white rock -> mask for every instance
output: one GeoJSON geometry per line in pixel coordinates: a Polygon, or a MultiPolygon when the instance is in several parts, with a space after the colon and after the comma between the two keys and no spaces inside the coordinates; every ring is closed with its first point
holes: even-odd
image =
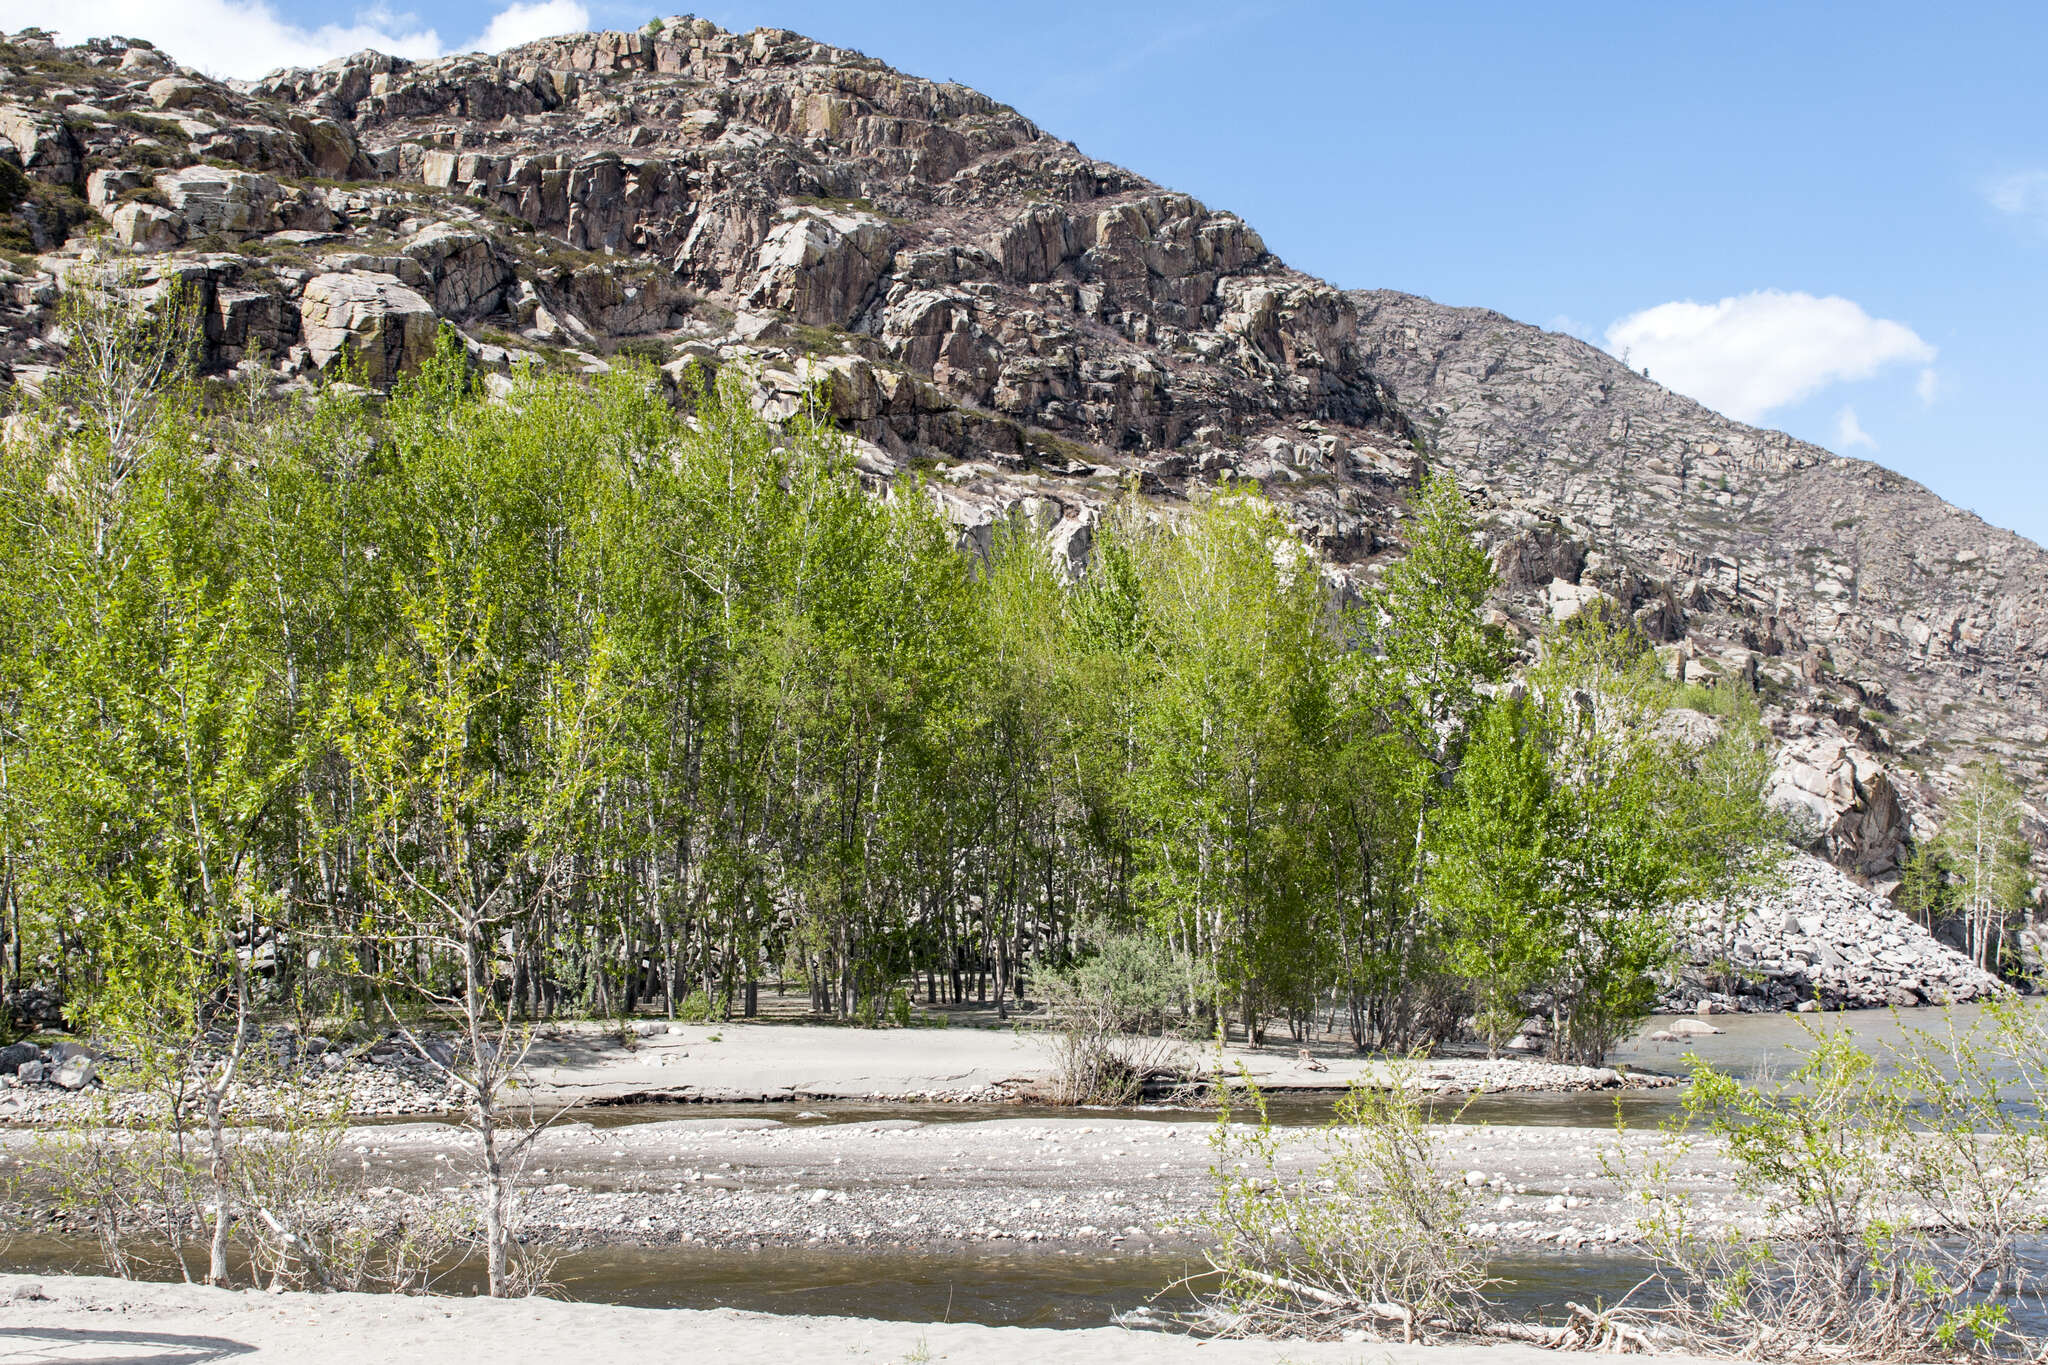
{"type": "Polygon", "coordinates": [[[370,272],[348,271],[318,276],[307,283],[301,302],[303,336],[315,365],[324,371],[347,354],[360,360],[362,377],[373,385],[387,385],[401,373],[417,367],[431,351],[439,322],[431,304],[392,276],[370,272]]]}

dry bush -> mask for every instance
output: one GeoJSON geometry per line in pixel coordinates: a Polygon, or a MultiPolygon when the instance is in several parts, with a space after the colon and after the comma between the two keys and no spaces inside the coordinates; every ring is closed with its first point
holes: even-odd
{"type": "Polygon", "coordinates": [[[1438,1134],[1423,1105],[1423,1091],[1398,1072],[1388,1089],[1355,1084],[1338,1102],[1335,1119],[1312,1134],[1309,1161],[1288,1161],[1275,1135],[1260,1091],[1240,1068],[1240,1081],[1254,1122],[1234,1125],[1231,1092],[1218,1084],[1222,1113],[1213,1135],[1216,1200],[1204,1223],[1216,1241],[1206,1254],[1215,1277],[1202,1292],[1205,1328],[1220,1335],[1425,1341],[1462,1336],[1513,1340],[1555,1349],[1615,1351],[1646,1349],[1644,1333],[1609,1314],[1568,1303],[1565,1323],[1546,1325],[1498,1319],[1489,1300],[1491,1246],[1466,1228],[1471,1197],[1461,1177],[1445,1178],[1438,1134]]]}
{"type": "Polygon", "coordinates": [[[1046,1024],[1054,1074],[1048,1100],[1059,1105],[1126,1106],[1140,1102],[1150,1081],[1183,1075],[1187,1069],[1185,1044],[1163,1034],[1174,1009],[1177,968],[1168,950],[1145,936],[1121,935],[1110,937],[1096,957],[1068,971],[1042,973],[1038,983],[1047,1000],[1046,1024]]]}
{"type": "Polygon", "coordinates": [[[1045,1099],[1053,1105],[1125,1107],[1141,1102],[1148,1083],[1152,1078],[1178,1075],[1184,1068],[1185,1045],[1176,1039],[1154,1036],[1135,1036],[1119,1032],[1096,1017],[1068,1015],[1054,1025],[1049,1045],[1055,1074],[1045,1099]]]}
{"type": "Polygon", "coordinates": [[[1338,1102],[1336,1119],[1315,1134],[1316,1158],[1307,1168],[1285,1164],[1261,1094],[1246,1073],[1240,1073],[1254,1122],[1235,1124],[1228,1092],[1214,1137],[1216,1200],[1206,1222],[1216,1241],[1207,1258],[1220,1279],[1205,1296],[1213,1327],[1226,1334],[1336,1337],[1356,1332],[1409,1339],[1476,1330],[1486,1320],[1486,1250],[1464,1230],[1468,1199],[1462,1183],[1443,1180],[1436,1168],[1437,1141],[1416,1094],[1403,1085],[1380,1091],[1356,1085],[1338,1102]]]}
{"type": "Polygon", "coordinates": [[[22,1194],[92,1233],[109,1272],[127,1279],[166,1273],[191,1281],[211,1273],[217,1199],[227,1201],[226,1234],[241,1276],[252,1286],[300,1289],[424,1292],[461,1257],[467,1239],[456,1215],[441,1214],[410,1222],[364,1226],[348,1215],[364,1198],[359,1174],[341,1155],[345,1116],[339,1098],[287,1083],[273,1088],[267,1121],[258,1125],[230,1112],[231,1127],[216,1162],[206,1134],[190,1125],[177,1105],[137,1114],[119,1112],[120,1089],[104,1089],[77,1122],[42,1135],[19,1176],[22,1194]]]}

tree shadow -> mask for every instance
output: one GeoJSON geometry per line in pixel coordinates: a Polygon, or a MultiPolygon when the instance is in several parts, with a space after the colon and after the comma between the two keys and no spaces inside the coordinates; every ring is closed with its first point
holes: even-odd
{"type": "Polygon", "coordinates": [[[198,1365],[225,1360],[255,1351],[252,1345],[224,1338],[141,1331],[122,1331],[38,1326],[0,1328],[0,1365],[116,1365],[198,1365]]]}

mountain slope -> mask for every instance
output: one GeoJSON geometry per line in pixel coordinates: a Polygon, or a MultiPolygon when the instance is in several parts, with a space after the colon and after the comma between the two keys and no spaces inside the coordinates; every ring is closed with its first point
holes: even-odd
{"type": "Polygon", "coordinates": [[[1440,453],[1502,501],[1568,519],[1603,540],[1603,548],[1661,568],[1687,591],[1760,626],[1766,653],[1793,655],[1823,647],[1842,678],[1858,683],[1879,710],[1941,721],[1941,737],[2032,759],[2048,736],[2041,704],[2042,661],[2048,653],[2048,553],[2026,539],[1990,526],[1888,469],[1727,419],[1644,378],[1596,347],[1479,310],[1448,308],[1410,295],[1356,292],[1363,362],[1394,391],[1397,404],[1440,453]]]}
{"type": "Polygon", "coordinates": [[[1988,527],[1886,470],[1716,417],[1573,339],[1399,294],[1346,293],[1286,267],[1243,220],[1094,159],[971,89],[898,74],[874,59],[772,29],[740,36],[682,17],[649,32],[587,34],[417,64],[372,53],[243,85],[212,82],[145,46],[111,40],[63,50],[30,31],[1,45],[0,173],[0,360],[11,383],[33,390],[62,348],[51,322],[62,279],[94,257],[126,260],[143,288],[184,279],[201,299],[208,369],[294,391],[345,362],[379,385],[418,362],[442,322],[459,328],[479,369],[502,374],[526,358],[596,368],[630,352],[678,379],[692,365],[743,365],[770,415],[790,411],[818,383],[878,482],[912,465],[930,471],[968,547],[985,546],[994,519],[1022,510],[1081,566],[1097,510],[1128,486],[1166,510],[1227,479],[1261,482],[1340,576],[1364,580],[1399,544],[1404,502],[1426,460],[1448,464],[1487,513],[1508,618],[1524,629],[1597,602],[1633,614],[1685,676],[1755,675],[1784,740],[1778,795],[1814,811],[1820,845],[1852,871],[1882,881],[1962,748],[1996,748],[2032,774],[2047,737],[2041,675],[2048,566],[2039,547],[1988,527]]]}

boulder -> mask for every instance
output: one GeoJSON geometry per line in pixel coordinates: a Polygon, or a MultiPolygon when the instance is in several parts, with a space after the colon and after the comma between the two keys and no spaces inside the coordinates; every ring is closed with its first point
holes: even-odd
{"type": "Polygon", "coordinates": [[[1539,524],[1500,542],[1491,553],[1495,575],[1504,587],[1513,590],[1546,584],[1555,579],[1575,585],[1583,572],[1587,553],[1585,545],[1556,526],[1539,524]]]}
{"type": "MultiPolygon", "coordinates": [[[[6,993],[4,1004],[7,1018],[19,1029],[30,1031],[62,1026],[64,1022],[64,1002],[56,992],[40,986],[30,986],[6,993]]],[[[17,368],[17,382],[21,369],[17,368]]]]}
{"type": "Polygon", "coordinates": [[[483,315],[495,310],[513,278],[512,271],[494,253],[488,240],[478,231],[437,222],[414,235],[401,250],[420,265],[425,279],[431,283],[434,306],[440,314],[458,320],[483,315]]]}
{"type": "Polygon", "coordinates": [[[214,289],[211,307],[203,320],[209,347],[222,362],[236,361],[252,346],[266,352],[274,352],[286,338],[283,304],[279,297],[267,291],[222,285],[214,289]]]}
{"type": "Polygon", "coordinates": [[[98,1075],[96,1062],[90,1056],[74,1056],[55,1064],[49,1078],[61,1088],[74,1091],[83,1089],[94,1082],[98,1075]]]}
{"type": "Polygon", "coordinates": [[[1618,604],[1612,596],[1598,588],[1557,578],[1552,580],[1545,589],[1549,614],[1553,621],[1561,622],[1574,618],[1590,609],[1597,616],[1605,616],[1615,610],[1618,604]]]}
{"type": "Polygon", "coordinates": [[[1702,750],[1712,745],[1720,736],[1723,729],[1722,722],[1715,716],[1689,708],[1674,707],[1655,718],[1652,732],[1659,738],[1687,750],[1702,750]]]}
{"type": "Polygon", "coordinates": [[[122,195],[153,183],[153,178],[148,172],[138,169],[101,168],[91,172],[87,178],[86,195],[88,203],[93,207],[104,211],[116,203],[122,195]]]}
{"type": "Polygon", "coordinates": [[[438,321],[431,303],[391,275],[363,271],[345,271],[318,276],[307,283],[300,301],[303,340],[315,365],[324,371],[348,355],[359,363],[364,382],[384,387],[400,374],[416,368],[433,349],[438,321]]]}
{"type": "Polygon", "coordinates": [[[1085,574],[1092,554],[1095,517],[1091,511],[1073,511],[1055,523],[1047,534],[1047,545],[1055,565],[1059,566],[1070,581],[1077,581],[1085,574]]]}
{"type": "Polygon", "coordinates": [[[156,176],[156,187],[181,221],[187,236],[214,234],[235,238],[266,232],[278,226],[274,213],[284,196],[276,181],[266,175],[202,165],[156,176]]]}
{"type": "Polygon", "coordinates": [[[790,209],[768,235],[760,250],[755,282],[746,300],[748,306],[786,310],[802,325],[846,327],[866,308],[880,279],[894,261],[895,230],[883,219],[868,213],[790,209]]]}
{"type": "Polygon", "coordinates": [[[77,137],[63,119],[46,110],[24,108],[16,104],[0,104],[0,153],[11,147],[20,168],[36,179],[55,184],[76,184],[83,155],[77,137]]]}
{"type": "Polygon", "coordinates": [[[183,109],[193,107],[207,100],[209,92],[207,86],[199,82],[177,76],[165,76],[148,85],[146,94],[151,104],[158,109],[183,109]]]}
{"type": "Polygon", "coordinates": [[[133,201],[116,206],[108,215],[113,238],[123,247],[133,251],[154,252],[172,249],[183,240],[183,219],[179,214],[150,203],[133,201]]]}
{"type": "Polygon", "coordinates": [[[16,1042],[0,1048],[0,1076],[15,1075],[24,1064],[41,1060],[41,1052],[35,1045],[23,1042],[16,1042]]]}
{"type": "Polygon", "coordinates": [[[1896,870],[1911,826],[1886,769],[1875,756],[1836,733],[1823,733],[1791,740],[1778,751],[1765,793],[1769,805],[1792,814],[1805,826],[1813,848],[1858,875],[1875,878],[1896,870]]]}
{"type": "Polygon", "coordinates": [[[297,137],[304,155],[320,175],[335,179],[345,179],[355,170],[360,156],[357,140],[351,128],[331,118],[310,116],[293,110],[285,115],[285,123],[297,137]]]}

